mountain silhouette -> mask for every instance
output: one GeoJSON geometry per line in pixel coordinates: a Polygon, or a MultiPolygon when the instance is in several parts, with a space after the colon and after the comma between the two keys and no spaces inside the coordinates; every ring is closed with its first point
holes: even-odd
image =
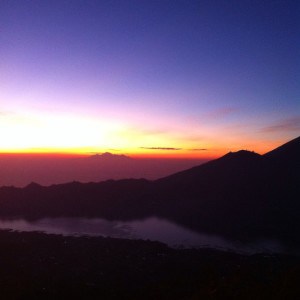
{"type": "Polygon", "coordinates": [[[68,216],[77,217],[102,217],[110,219],[128,219],[141,218],[154,215],[169,219],[194,230],[228,236],[242,240],[247,240],[268,237],[299,245],[300,241],[300,205],[299,201],[300,187],[299,183],[300,173],[299,155],[300,139],[299,137],[263,155],[243,150],[236,152],[230,152],[222,157],[193,168],[153,181],[141,179],[110,180],[98,183],[84,183],[75,182],[44,187],[33,183],[24,188],[6,187],[0,188],[0,216],[5,217],[23,217],[33,219],[48,217],[68,216]]]}
{"type": "Polygon", "coordinates": [[[269,158],[281,160],[290,160],[292,159],[299,164],[300,159],[299,154],[300,156],[300,137],[298,137],[294,139],[275,149],[265,154],[264,156],[269,158]]]}
{"type": "Polygon", "coordinates": [[[299,184],[300,172],[299,156],[300,138],[297,138],[263,155],[243,150],[233,153],[229,153],[222,157],[197,167],[158,180],[161,190],[160,194],[164,194],[167,200],[166,207],[170,206],[173,202],[171,215],[176,216],[178,222],[188,223],[192,227],[201,229],[205,231],[222,232],[226,234],[233,234],[243,238],[254,236],[272,236],[299,242],[298,238],[300,226],[299,218],[300,212],[299,196],[300,190],[299,184]],[[176,215],[177,211],[181,213],[176,215]]]}
{"type": "Polygon", "coordinates": [[[130,157],[122,154],[113,154],[109,152],[105,152],[101,154],[95,154],[91,156],[87,157],[90,159],[97,159],[110,161],[121,160],[126,160],[130,159],[130,157]]]}

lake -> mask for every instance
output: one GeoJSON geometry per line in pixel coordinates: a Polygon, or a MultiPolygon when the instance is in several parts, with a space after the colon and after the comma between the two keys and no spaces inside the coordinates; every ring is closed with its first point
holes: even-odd
{"type": "Polygon", "coordinates": [[[10,229],[16,231],[38,231],[50,234],[56,234],[76,236],[98,236],[131,239],[140,239],[163,242],[172,247],[191,248],[201,248],[205,247],[225,250],[248,254],[264,252],[271,253],[281,253],[290,252],[282,244],[274,240],[258,240],[252,243],[247,244],[237,241],[230,240],[220,236],[211,234],[199,233],[183,227],[168,220],[156,217],[150,217],[142,220],[124,221],[114,221],[98,218],[91,219],[85,218],[46,218],[34,221],[30,221],[22,219],[8,220],[0,219],[0,229],[10,229]]]}

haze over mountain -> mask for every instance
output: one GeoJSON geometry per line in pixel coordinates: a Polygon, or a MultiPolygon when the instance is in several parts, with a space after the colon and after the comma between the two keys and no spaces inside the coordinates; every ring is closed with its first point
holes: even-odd
{"type": "Polygon", "coordinates": [[[89,158],[92,159],[98,159],[110,161],[121,160],[126,160],[130,159],[130,157],[122,154],[113,154],[109,152],[105,152],[101,154],[98,153],[90,156],[89,158]]]}
{"type": "Polygon", "coordinates": [[[98,183],[89,183],[85,184],[77,182],[46,187],[35,184],[31,184],[24,188],[4,187],[0,188],[0,216],[5,217],[18,217],[35,218],[64,216],[89,217],[102,217],[112,219],[132,219],[155,215],[169,219],[193,229],[202,232],[216,233],[245,240],[256,238],[268,237],[299,245],[300,213],[299,193],[300,161],[299,155],[300,137],[299,137],[263,155],[243,150],[233,153],[229,153],[222,157],[199,166],[154,181],[129,179],[116,181],[112,180],[98,183]]]}
{"type": "Polygon", "coordinates": [[[142,158],[134,158],[121,154],[115,154],[108,152],[101,154],[95,154],[88,156],[71,156],[23,154],[8,154],[0,155],[0,186],[9,186],[24,187],[33,181],[43,185],[59,184],[73,181],[88,182],[96,182],[111,179],[136,178],[145,178],[151,180],[157,179],[199,164],[208,161],[204,159],[170,159],[158,158],[154,159],[142,158]]]}

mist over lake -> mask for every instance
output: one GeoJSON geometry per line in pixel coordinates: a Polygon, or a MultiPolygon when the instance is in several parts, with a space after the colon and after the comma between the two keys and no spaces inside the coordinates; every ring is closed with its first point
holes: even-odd
{"type": "Polygon", "coordinates": [[[34,231],[43,232],[49,234],[57,234],[69,236],[98,236],[129,239],[141,239],[161,242],[176,248],[210,248],[247,254],[262,253],[288,253],[294,251],[275,240],[265,239],[261,239],[247,243],[235,240],[231,240],[221,236],[196,232],[179,225],[168,220],[155,217],[151,217],[142,220],[120,221],[112,221],[99,218],[95,219],[79,218],[47,218],[34,221],[30,221],[22,219],[8,220],[0,219],[0,229],[10,229],[16,231],[34,231]]]}

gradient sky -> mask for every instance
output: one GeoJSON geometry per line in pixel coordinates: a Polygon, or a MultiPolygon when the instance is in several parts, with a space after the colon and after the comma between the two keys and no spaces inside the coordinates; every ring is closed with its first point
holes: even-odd
{"type": "Polygon", "coordinates": [[[263,153],[299,135],[300,125],[300,1],[211,1],[142,1],[88,1],[51,1],[1,0],[0,5],[0,152],[72,152],[85,153],[111,151],[116,153],[196,157],[210,157],[241,149],[247,149],[263,153]]]}

